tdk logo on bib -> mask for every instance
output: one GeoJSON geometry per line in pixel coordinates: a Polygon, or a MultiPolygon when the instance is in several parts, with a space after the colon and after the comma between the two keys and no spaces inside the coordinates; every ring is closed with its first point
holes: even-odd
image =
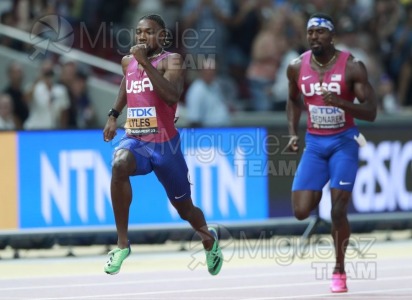
{"type": "Polygon", "coordinates": [[[320,113],[321,114],[339,114],[343,112],[344,111],[336,107],[332,107],[318,106],[311,106],[310,112],[316,114],[320,113]]]}
{"type": "Polygon", "coordinates": [[[139,93],[144,92],[148,89],[149,91],[153,91],[153,86],[149,78],[147,78],[147,77],[140,81],[132,80],[133,81],[126,80],[126,89],[127,93],[139,93]]]}
{"type": "Polygon", "coordinates": [[[336,93],[337,95],[341,95],[341,88],[340,83],[336,82],[324,83],[322,83],[322,87],[321,86],[319,82],[315,83],[305,84],[301,84],[301,88],[302,92],[305,96],[314,96],[315,94],[320,95],[322,94],[322,88],[326,89],[330,92],[336,93]]]}
{"type": "Polygon", "coordinates": [[[148,117],[156,117],[156,112],[153,107],[148,107],[150,108],[128,108],[127,113],[127,117],[129,118],[148,117]]]}

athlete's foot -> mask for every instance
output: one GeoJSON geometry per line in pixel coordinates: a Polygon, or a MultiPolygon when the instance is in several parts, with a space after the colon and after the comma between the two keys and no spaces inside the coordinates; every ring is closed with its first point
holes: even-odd
{"type": "Polygon", "coordinates": [[[335,273],[333,274],[332,275],[332,280],[330,288],[332,293],[343,293],[348,291],[348,289],[346,283],[346,274],[344,273],[335,273]]]}
{"type": "Polygon", "coordinates": [[[209,273],[212,275],[216,275],[220,272],[223,262],[223,255],[221,249],[219,245],[218,236],[217,232],[215,228],[209,227],[209,231],[212,235],[214,238],[214,242],[212,247],[210,251],[205,250],[206,254],[206,260],[208,268],[209,273]]]}
{"type": "Polygon", "coordinates": [[[128,247],[123,249],[120,248],[116,248],[112,250],[108,253],[109,257],[104,267],[104,271],[108,274],[113,275],[119,273],[122,264],[125,259],[129,256],[131,252],[130,243],[129,243],[128,247]]]}

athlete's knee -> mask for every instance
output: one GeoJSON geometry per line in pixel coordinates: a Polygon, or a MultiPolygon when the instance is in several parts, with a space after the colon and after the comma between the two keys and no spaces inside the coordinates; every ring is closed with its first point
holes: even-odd
{"type": "Polygon", "coordinates": [[[297,191],[299,192],[292,192],[292,201],[294,216],[299,220],[303,220],[309,217],[312,207],[310,200],[312,197],[312,195],[305,192],[297,191]]]}
{"type": "Polygon", "coordinates": [[[331,218],[333,222],[341,222],[341,221],[346,219],[347,215],[347,214],[346,210],[341,208],[342,207],[336,206],[332,208],[331,213],[331,218]]]}
{"type": "Polygon", "coordinates": [[[127,161],[126,159],[121,157],[118,157],[114,159],[112,164],[112,168],[115,173],[126,173],[128,169],[127,166],[127,161]]]}
{"type": "Polygon", "coordinates": [[[304,220],[309,217],[310,213],[310,211],[309,209],[295,208],[294,211],[294,215],[296,219],[300,220],[304,220]]]}
{"type": "Polygon", "coordinates": [[[130,169],[131,171],[130,161],[128,160],[126,155],[120,155],[115,157],[112,163],[112,173],[114,177],[125,177],[130,176],[130,169]]]}
{"type": "Polygon", "coordinates": [[[332,221],[335,225],[339,225],[341,223],[346,221],[347,217],[347,203],[346,205],[347,200],[345,199],[341,199],[337,201],[332,205],[331,213],[331,217],[332,221]]]}
{"type": "Polygon", "coordinates": [[[123,178],[127,177],[131,175],[130,168],[130,164],[126,158],[124,157],[118,157],[114,159],[112,165],[112,174],[114,179],[119,178],[123,178]]]}

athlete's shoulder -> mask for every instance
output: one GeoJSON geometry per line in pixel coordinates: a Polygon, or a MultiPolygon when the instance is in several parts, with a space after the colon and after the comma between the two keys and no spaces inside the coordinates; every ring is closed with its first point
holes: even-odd
{"type": "Polygon", "coordinates": [[[180,60],[178,61],[182,60],[182,55],[178,53],[174,52],[166,52],[166,54],[164,58],[164,59],[171,60],[180,60]]]}
{"type": "Polygon", "coordinates": [[[292,59],[289,63],[287,69],[287,75],[290,80],[293,78],[295,78],[296,79],[298,75],[299,74],[303,59],[304,54],[302,54],[296,58],[292,59]]]}
{"type": "Polygon", "coordinates": [[[129,54],[131,55],[126,55],[122,57],[121,62],[121,63],[124,67],[125,65],[127,66],[133,58],[133,55],[129,54]]]}
{"type": "Polygon", "coordinates": [[[166,54],[162,59],[163,62],[162,63],[163,67],[167,69],[171,69],[178,70],[183,69],[183,58],[181,54],[173,52],[166,52],[166,54]]]}
{"type": "Polygon", "coordinates": [[[349,56],[347,61],[349,62],[347,63],[354,64],[364,64],[364,62],[360,59],[356,57],[349,53],[349,56]]]}
{"type": "Polygon", "coordinates": [[[293,59],[289,62],[289,67],[294,68],[295,68],[299,69],[302,63],[303,59],[306,54],[306,52],[299,55],[299,56],[293,59]]]}
{"type": "Polygon", "coordinates": [[[349,54],[347,61],[346,66],[350,73],[364,72],[367,70],[363,61],[355,57],[351,54],[349,54]]]}

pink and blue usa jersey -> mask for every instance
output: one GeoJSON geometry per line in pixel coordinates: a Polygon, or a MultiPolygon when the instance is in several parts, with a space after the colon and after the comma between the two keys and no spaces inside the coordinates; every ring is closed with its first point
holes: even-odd
{"type": "MultiPolygon", "coordinates": [[[[169,105],[159,97],[155,91],[151,81],[144,70],[138,68],[138,61],[133,57],[129,64],[125,75],[126,81],[127,103],[127,118],[125,126],[126,134],[130,137],[136,138],[144,141],[157,142],[164,142],[173,138],[177,133],[174,122],[177,106],[177,104],[169,105]]],[[[159,62],[172,53],[166,51],[152,61],[152,65],[156,68],[159,62]]]]}
{"type": "Polygon", "coordinates": [[[308,51],[303,54],[300,72],[298,82],[298,86],[303,96],[306,109],[308,115],[307,122],[307,132],[318,135],[329,135],[339,133],[355,126],[353,116],[349,114],[342,109],[335,107],[325,105],[322,99],[322,88],[338,95],[336,96],[347,101],[354,102],[355,96],[346,85],[345,76],[346,64],[350,54],[349,52],[340,52],[335,63],[330,70],[326,71],[321,82],[318,72],[312,69],[310,62],[312,51],[308,51]]]}

